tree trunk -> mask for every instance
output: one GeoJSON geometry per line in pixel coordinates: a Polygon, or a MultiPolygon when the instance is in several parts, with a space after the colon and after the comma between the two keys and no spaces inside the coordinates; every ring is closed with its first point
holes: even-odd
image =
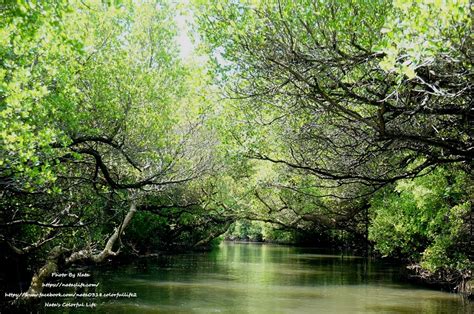
{"type": "MultiPolygon", "coordinates": [[[[99,254],[94,254],[89,250],[83,250],[72,253],[69,257],[65,259],[65,264],[68,265],[78,261],[84,261],[88,260],[97,263],[104,261],[108,256],[115,256],[119,253],[120,248],[114,252],[113,249],[114,245],[121,235],[132,219],[136,211],[136,205],[135,201],[131,201],[130,208],[120,226],[114,230],[114,233],[109,238],[103,250],[99,254]]],[[[43,291],[43,283],[52,273],[57,271],[59,258],[66,250],[57,245],[51,251],[44,266],[33,276],[28,290],[24,297],[34,297],[43,291]]]]}
{"type": "Polygon", "coordinates": [[[115,256],[119,253],[120,249],[115,252],[112,250],[114,245],[130,222],[134,215],[136,211],[136,205],[134,201],[132,201],[128,212],[120,226],[117,228],[115,230],[108,240],[104,248],[101,252],[97,254],[92,254],[91,250],[82,250],[74,253],[66,259],[66,263],[69,264],[79,261],[84,260],[90,260],[97,263],[104,261],[107,257],[111,256],[115,256]]]}

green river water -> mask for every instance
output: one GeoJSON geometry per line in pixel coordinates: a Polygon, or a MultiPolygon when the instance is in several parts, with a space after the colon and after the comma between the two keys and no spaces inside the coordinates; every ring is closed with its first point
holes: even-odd
{"type": "MultiPolygon", "coordinates": [[[[80,299],[82,303],[95,303],[95,308],[79,308],[75,309],[43,307],[46,312],[57,313],[193,313],[472,313],[472,304],[467,304],[456,294],[426,289],[399,281],[399,269],[381,262],[371,261],[358,257],[335,254],[321,254],[322,250],[265,244],[224,243],[212,252],[185,254],[155,258],[142,259],[131,265],[116,266],[86,271],[92,276],[83,282],[99,283],[98,288],[88,288],[75,292],[98,293],[136,293],[136,298],[126,298],[98,297],[90,299],[80,299]]],[[[43,302],[65,302],[51,299],[43,302]]]]}

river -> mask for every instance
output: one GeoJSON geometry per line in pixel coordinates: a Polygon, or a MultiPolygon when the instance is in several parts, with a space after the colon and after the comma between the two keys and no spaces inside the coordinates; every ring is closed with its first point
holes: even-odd
{"type": "MultiPolygon", "coordinates": [[[[87,270],[91,275],[88,281],[99,283],[97,288],[87,288],[81,292],[112,293],[136,293],[136,298],[100,298],[92,299],[96,307],[92,310],[86,308],[70,309],[71,313],[95,312],[101,313],[285,313],[470,313],[473,309],[472,304],[465,304],[459,296],[455,294],[418,287],[399,280],[399,269],[381,262],[369,261],[359,257],[336,254],[323,254],[322,250],[267,244],[224,243],[212,252],[184,254],[154,258],[141,259],[133,264],[87,270]]],[[[44,308],[49,312],[68,313],[68,308],[44,308]]]]}

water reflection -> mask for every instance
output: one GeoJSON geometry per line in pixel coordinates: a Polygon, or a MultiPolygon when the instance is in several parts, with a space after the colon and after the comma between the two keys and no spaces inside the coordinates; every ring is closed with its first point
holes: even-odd
{"type": "MultiPolygon", "coordinates": [[[[138,261],[134,265],[92,272],[95,281],[101,282],[96,292],[136,292],[139,298],[133,299],[102,300],[95,311],[99,313],[471,313],[472,305],[465,305],[457,295],[419,288],[397,281],[398,270],[384,264],[367,261],[361,258],[334,254],[324,254],[320,251],[312,249],[301,249],[286,246],[224,243],[218,250],[208,253],[185,254],[138,261]]],[[[82,310],[75,310],[70,312],[78,313],[82,310]]]]}

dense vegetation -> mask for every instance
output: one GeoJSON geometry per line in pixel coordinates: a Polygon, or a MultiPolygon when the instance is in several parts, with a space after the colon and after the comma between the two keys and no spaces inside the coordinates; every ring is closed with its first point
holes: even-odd
{"type": "Polygon", "coordinates": [[[468,1],[400,1],[300,1],[250,2],[220,1],[197,3],[201,13],[199,24],[205,39],[205,49],[213,57],[216,80],[229,100],[227,113],[233,123],[229,131],[240,154],[253,161],[265,161],[275,174],[260,183],[254,194],[264,211],[254,214],[261,219],[296,229],[310,229],[321,237],[327,236],[344,241],[369,242],[379,254],[402,258],[432,272],[454,271],[456,279],[470,276],[472,267],[472,94],[472,11],[468,1]]]}
{"type": "Polygon", "coordinates": [[[42,283],[54,270],[79,263],[100,263],[119,255],[142,255],[164,250],[191,249],[210,245],[228,230],[227,238],[289,242],[332,247],[354,247],[371,254],[396,257],[416,266],[420,276],[462,284],[471,278],[473,265],[472,198],[472,109],[472,8],[468,0],[448,1],[332,1],[320,0],[280,1],[195,1],[186,6],[166,1],[15,1],[0,2],[0,241],[3,278],[19,260],[32,280],[21,288],[35,294],[42,290],[42,283]],[[176,38],[183,30],[177,24],[177,14],[194,17],[189,29],[197,40],[192,57],[182,57],[176,38]]]}

